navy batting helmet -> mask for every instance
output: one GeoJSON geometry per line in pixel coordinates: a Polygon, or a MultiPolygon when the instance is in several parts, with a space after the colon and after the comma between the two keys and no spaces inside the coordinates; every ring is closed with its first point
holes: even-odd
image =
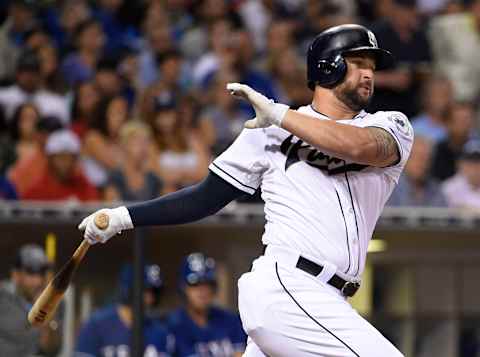
{"type": "Polygon", "coordinates": [[[370,52],[375,56],[376,70],[385,69],[393,65],[393,56],[389,51],[379,48],[375,35],[369,30],[363,26],[354,24],[348,24],[332,27],[326,30],[317,35],[309,47],[307,55],[307,74],[308,86],[312,91],[317,84],[324,87],[331,87],[341,82],[347,73],[347,65],[344,56],[355,52],[364,51],[370,52]]]}
{"type": "Polygon", "coordinates": [[[191,286],[203,283],[209,283],[216,286],[217,281],[215,263],[214,259],[209,257],[202,253],[192,253],[185,257],[182,262],[179,279],[179,286],[182,292],[186,285],[191,286]]]}
{"type": "MultiPolygon", "coordinates": [[[[155,264],[151,265],[145,265],[143,277],[144,277],[144,289],[153,290],[156,296],[157,300],[164,285],[164,278],[159,266],[155,264]]],[[[122,268],[120,275],[120,298],[121,302],[126,303],[131,303],[133,287],[134,276],[133,275],[133,268],[129,263],[122,268]]]]}

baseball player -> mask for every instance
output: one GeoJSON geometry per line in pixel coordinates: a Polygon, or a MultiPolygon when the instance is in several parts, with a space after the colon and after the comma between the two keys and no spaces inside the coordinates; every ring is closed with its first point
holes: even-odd
{"type": "MultiPolygon", "coordinates": [[[[131,265],[125,265],[122,270],[120,276],[120,303],[101,309],[93,314],[89,321],[81,328],[77,342],[75,357],[130,357],[131,328],[133,321],[132,311],[133,271],[131,265]]],[[[173,337],[168,334],[166,328],[158,320],[147,317],[144,322],[144,357],[169,357],[174,343],[173,337]]],[[[163,278],[158,265],[145,265],[144,270],[144,302],[148,310],[157,304],[163,285],[163,278]]]]}
{"type": "Polygon", "coordinates": [[[264,255],[254,261],[252,270],[239,279],[239,308],[243,326],[249,336],[245,356],[331,356],[394,357],[403,355],[349,305],[346,297],[353,296],[360,286],[369,241],[385,203],[395,186],[409,156],[413,139],[413,131],[407,118],[400,112],[378,112],[371,114],[364,111],[373,94],[376,70],[389,68],[393,63],[392,54],[379,48],[374,34],[361,25],[343,25],[325,30],[312,41],[307,53],[307,72],[308,86],[313,92],[312,104],[293,111],[283,104],[275,103],[247,86],[235,83],[226,85],[230,93],[246,98],[255,110],[256,118],[246,122],[246,127],[231,146],[211,163],[209,176],[200,184],[148,202],[102,210],[110,219],[109,227],[104,232],[95,227],[93,214],[84,219],[79,227],[89,242],[104,242],[120,231],[146,225],[186,223],[212,214],[243,193],[253,194],[260,187],[265,206],[266,224],[262,242],[266,246],[264,255]]]}
{"type": "Polygon", "coordinates": [[[226,310],[220,308],[213,305],[217,284],[215,261],[201,253],[192,253],[183,259],[180,272],[179,287],[184,299],[184,306],[173,312],[167,317],[167,328],[173,335],[175,339],[175,350],[173,354],[176,357],[240,357],[245,350],[246,336],[243,330],[239,316],[226,310]]]}

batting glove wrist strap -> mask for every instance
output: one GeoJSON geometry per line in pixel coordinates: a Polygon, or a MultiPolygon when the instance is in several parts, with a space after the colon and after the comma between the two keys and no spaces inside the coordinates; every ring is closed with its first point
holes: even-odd
{"type": "Polygon", "coordinates": [[[121,230],[133,229],[134,227],[133,223],[128,210],[125,206],[121,206],[111,210],[113,215],[114,214],[117,218],[118,216],[119,224],[121,230]]]}
{"type": "Polygon", "coordinates": [[[278,103],[274,103],[271,114],[271,123],[276,126],[281,127],[282,122],[286,114],[289,109],[289,106],[284,104],[278,103]]]}

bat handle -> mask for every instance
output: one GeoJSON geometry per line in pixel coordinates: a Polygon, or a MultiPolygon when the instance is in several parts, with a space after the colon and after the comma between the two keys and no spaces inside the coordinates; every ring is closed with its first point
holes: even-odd
{"type": "Polygon", "coordinates": [[[76,262],[77,262],[81,261],[87,252],[90,246],[90,245],[86,239],[85,238],[77,248],[73,254],[72,259],[73,260],[76,262]]]}

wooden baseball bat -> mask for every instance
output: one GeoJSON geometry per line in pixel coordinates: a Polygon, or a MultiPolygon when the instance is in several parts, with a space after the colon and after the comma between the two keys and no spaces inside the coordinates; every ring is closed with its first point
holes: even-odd
{"type": "MultiPolygon", "coordinates": [[[[57,274],[53,278],[44,289],[33,305],[28,314],[28,321],[33,326],[39,326],[46,323],[51,320],[56,311],[59,304],[72,279],[75,272],[90,246],[90,244],[84,239],[75,251],[70,259],[65,263],[57,274]]],[[[109,223],[109,217],[105,213],[96,214],[94,221],[97,227],[103,230],[107,228],[109,223]]]]}

